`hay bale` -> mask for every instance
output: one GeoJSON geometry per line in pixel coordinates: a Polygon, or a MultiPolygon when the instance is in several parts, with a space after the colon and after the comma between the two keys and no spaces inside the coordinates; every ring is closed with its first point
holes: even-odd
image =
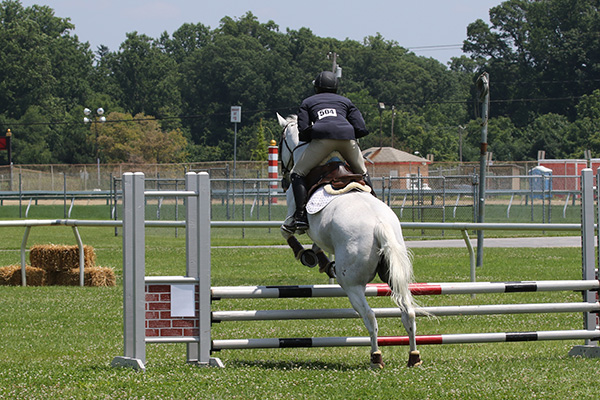
{"type": "MultiPolygon", "coordinates": [[[[31,247],[29,256],[30,258],[30,264],[34,267],[43,269],[46,271],[68,271],[75,268],[79,268],[79,250],[78,246],[73,246],[55,245],[52,244],[48,245],[36,245],[31,247]]],[[[96,262],[96,256],[94,248],[84,244],[84,269],[94,267],[96,262]]]]}
{"type": "MultiPolygon", "coordinates": [[[[12,265],[10,266],[0,267],[0,285],[19,286],[22,284],[21,279],[21,265],[12,265]]],[[[26,282],[28,286],[45,286],[45,270],[26,265],[26,282]]]]}
{"type": "MultiPolygon", "coordinates": [[[[84,286],[103,287],[107,287],[116,286],[116,279],[114,271],[112,268],[102,267],[92,267],[84,269],[84,286]]],[[[55,272],[50,274],[54,285],[73,286],[78,286],[80,282],[79,274],[80,272],[79,268],[75,268],[68,271],[63,271],[55,272]]]]}
{"type": "Polygon", "coordinates": [[[63,272],[57,271],[45,271],[45,286],[50,286],[57,285],[57,281],[62,273],[63,272]]]}

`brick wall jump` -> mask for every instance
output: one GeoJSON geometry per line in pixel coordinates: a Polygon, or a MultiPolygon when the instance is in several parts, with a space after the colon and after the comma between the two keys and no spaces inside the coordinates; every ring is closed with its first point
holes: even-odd
{"type": "MultiPolygon", "coordinates": [[[[171,286],[167,284],[147,284],[145,287],[145,337],[188,337],[199,336],[198,317],[171,317],[171,286]]],[[[199,297],[197,284],[195,287],[195,309],[197,315],[199,307],[198,302],[199,297]]]]}

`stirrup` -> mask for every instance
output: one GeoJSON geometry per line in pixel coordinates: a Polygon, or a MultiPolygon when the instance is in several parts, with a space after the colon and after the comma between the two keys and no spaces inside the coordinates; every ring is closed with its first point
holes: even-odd
{"type": "Polygon", "coordinates": [[[295,221],[295,233],[301,235],[299,234],[303,234],[308,230],[309,226],[307,222],[308,221],[298,220],[300,221],[295,221]]]}
{"type": "Polygon", "coordinates": [[[295,219],[294,219],[288,224],[282,224],[281,229],[290,234],[301,234],[305,233],[306,230],[308,230],[309,226],[307,221],[301,220],[299,221],[295,219]]]}
{"type": "Polygon", "coordinates": [[[284,225],[281,225],[280,229],[284,231],[289,234],[293,235],[294,234],[296,229],[295,228],[295,224],[288,225],[282,224],[284,225]]]}

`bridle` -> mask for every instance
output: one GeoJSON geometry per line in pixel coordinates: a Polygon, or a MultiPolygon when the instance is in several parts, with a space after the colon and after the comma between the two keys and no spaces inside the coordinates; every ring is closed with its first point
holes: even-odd
{"type": "Polygon", "coordinates": [[[284,146],[290,154],[290,157],[286,164],[280,157],[281,164],[282,178],[282,186],[286,191],[290,181],[289,175],[295,163],[294,158],[294,152],[299,148],[308,144],[307,142],[301,142],[293,148],[290,146],[286,139],[287,138],[286,133],[287,129],[293,125],[297,125],[297,121],[289,121],[283,128],[281,138],[279,145],[278,153],[281,157],[283,146],[284,146]]]}

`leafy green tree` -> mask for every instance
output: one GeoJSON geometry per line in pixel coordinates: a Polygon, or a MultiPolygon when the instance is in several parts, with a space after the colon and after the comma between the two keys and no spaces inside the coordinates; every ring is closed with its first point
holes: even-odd
{"type": "Polygon", "coordinates": [[[490,26],[480,19],[467,26],[467,38],[462,49],[480,63],[480,71],[489,71],[495,99],[528,99],[528,101],[502,102],[496,104],[493,111],[497,115],[508,115],[517,126],[525,126],[541,114],[550,113],[565,115],[572,121],[575,117],[576,99],[582,95],[591,93],[600,77],[600,4],[594,0],[508,0],[490,10],[490,26]]]}
{"type": "Polygon", "coordinates": [[[577,118],[579,119],[588,118],[595,121],[600,122],[600,89],[596,89],[589,95],[583,95],[577,106],[577,118]]]}
{"type": "MultiPolygon", "coordinates": [[[[530,152],[522,133],[518,128],[516,128],[510,119],[506,117],[491,118],[488,122],[488,132],[487,137],[488,147],[487,151],[493,153],[493,160],[506,161],[521,160],[529,157],[530,152]]],[[[479,142],[481,142],[481,127],[479,127],[479,142]]]]}
{"type": "MultiPolygon", "coordinates": [[[[274,104],[274,100],[285,96],[278,94],[284,89],[286,73],[280,73],[286,69],[280,64],[286,60],[276,51],[282,47],[281,39],[274,31],[278,28],[272,23],[260,24],[251,13],[237,21],[224,17],[211,42],[200,50],[193,53],[182,66],[181,73],[185,78],[185,85],[180,89],[186,109],[197,117],[190,122],[191,136],[193,141],[198,144],[213,146],[223,140],[223,133],[230,127],[229,118],[229,107],[233,105],[241,105],[244,109],[265,110],[274,104]]],[[[258,124],[261,114],[256,114],[248,118],[244,113],[244,126],[258,124]]]]}
{"type": "Polygon", "coordinates": [[[257,130],[255,130],[255,136],[250,144],[251,146],[250,150],[251,154],[250,159],[252,161],[267,161],[268,157],[268,143],[265,137],[265,130],[262,119],[261,120],[257,130]]]}
{"type": "Polygon", "coordinates": [[[80,44],[76,37],[71,36],[70,32],[74,27],[67,18],[56,18],[52,9],[46,6],[23,7],[19,1],[6,0],[0,3],[0,74],[0,110],[10,117],[19,118],[33,105],[47,107],[59,102],[67,109],[80,102],[88,87],[87,79],[92,70],[92,56],[85,45],[80,44]]]}
{"type": "Polygon", "coordinates": [[[177,64],[184,62],[187,58],[195,52],[200,50],[210,42],[211,38],[211,31],[208,27],[200,23],[197,24],[185,23],[173,33],[171,38],[165,31],[159,40],[159,44],[164,50],[168,54],[174,59],[177,64]]]}
{"type": "Polygon", "coordinates": [[[596,157],[600,152],[600,90],[596,89],[592,94],[583,96],[577,106],[577,118],[573,126],[573,134],[575,146],[573,155],[581,158],[583,154],[584,150],[591,150],[596,157]]]}
{"type": "Polygon", "coordinates": [[[187,142],[181,131],[177,130],[166,132],[162,131],[159,124],[154,118],[139,114],[134,117],[128,114],[113,112],[108,115],[105,123],[97,124],[97,134],[89,137],[90,142],[97,141],[98,149],[100,157],[103,162],[114,163],[124,162],[149,163],[181,162],[186,158],[187,142]]]}
{"type": "Polygon", "coordinates": [[[47,120],[43,110],[38,106],[31,106],[19,120],[16,128],[12,130],[12,143],[13,153],[12,157],[15,164],[44,164],[53,162],[52,154],[47,139],[51,134],[51,129],[49,125],[43,123],[47,120]]]}
{"type": "Polygon", "coordinates": [[[81,44],[75,36],[71,36],[70,32],[74,27],[67,18],[56,17],[53,10],[46,6],[23,7],[19,1],[5,1],[0,4],[0,61],[0,109],[7,118],[19,124],[14,129],[19,132],[19,144],[15,145],[20,155],[14,158],[15,162],[33,162],[37,163],[56,162],[83,162],[89,160],[86,156],[87,149],[82,143],[81,129],[76,128],[70,115],[70,110],[81,105],[90,90],[88,81],[93,69],[93,57],[86,44],[81,44]]]}
{"type": "Polygon", "coordinates": [[[19,65],[0,64],[0,131],[10,127],[21,140],[23,154],[30,145],[37,162],[93,162],[100,143],[102,161],[135,159],[161,163],[169,159],[193,161],[233,159],[233,127],[229,120],[230,105],[242,105],[244,112],[238,135],[238,160],[262,158],[267,140],[278,137],[275,111],[285,115],[296,112],[302,99],[313,94],[312,81],[319,71],[332,69],[331,54],[344,69],[339,92],[351,98],[363,114],[371,134],[361,140],[361,147],[393,146],[411,153],[434,154],[436,160],[458,160],[458,125],[466,126],[463,159],[478,160],[480,130],[474,81],[482,70],[489,70],[492,81],[492,103],[488,137],[489,147],[497,160],[533,158],[542,146],[549,154],[577,155],[587,148],[599,148],[595,97],[591,92],[597,79],[598,4],[588,0],[509,0],[490,10],[491,26],[479,20],[470,25],[464,47],[472,56],[453,59],[448,68],[432,58],[420,57],[378,34],[359,41],[317,37],[307,28],[282,32],[274,21],[262,23],[250,12],[239,18],[224,17],[216,29],[193,23],[184,24],[170,36],[166,32],[156,39],[132,31],[115,53],[102,45],[94,53],[69,32],[74,28],[67,18],[57,18],[48,6],[23,7],[17,0],[3,0],[0,7],[0,59],[19,59],[19,65]],[[83,125],[82,108],[104,108],[131,122],[83,125]],[[145,124],[140,118],[153,118],[148,136],[128,126],[145,124]],[[169,148],[164,140],[179,143],[168,151],[178,157],[168,158],[160,149],[169,148]],[[115,137],[116,126],[124,133],[120,138],[115,137]],[[378,102],[387,106],[380,114],[378,102]],[[569,15],[568,10],[576,10],[577,16],[569,15]]]}
{"type": "Polygon", "coordinates": [[[121,45],[120,52],[106,61],[111,63],[110,69],[114,75],[118,90],[116,93],[108,93],[113,97],[117,98],[127,112],[134,114],[143,113],[159,117],[180,115],[181,109],[181,101],[179,88],[179,77],[175,61],[162,51],[157,43],[149,37],[132,32],[127,34],[127,40],[121,45]]]}
{"type": "Polygon", "coordinates": [[[63,122],[51,125],[51,133],[48,138],[49,144],[52,154],[52,158],[54,163],[81,164],[93,163],[96,161],[95,156],[95,143],[88,140],[90,134],[90,130],[95,128],[83,122],[83,107],[77,107],[70,113],[63,116],[63,122]]]}
{"type": "Polygon", "coordinates": [[[571,125],[566,116],[549,113],[540,116],[526,128],[525,139],[528,150],[527,156],[532,159],[536,159],[538,150],[545,150],[546,154],[546,158],[554,158],[558,159],[567,158],[573,153],[574,147],[571,135],[571,125]]]}

